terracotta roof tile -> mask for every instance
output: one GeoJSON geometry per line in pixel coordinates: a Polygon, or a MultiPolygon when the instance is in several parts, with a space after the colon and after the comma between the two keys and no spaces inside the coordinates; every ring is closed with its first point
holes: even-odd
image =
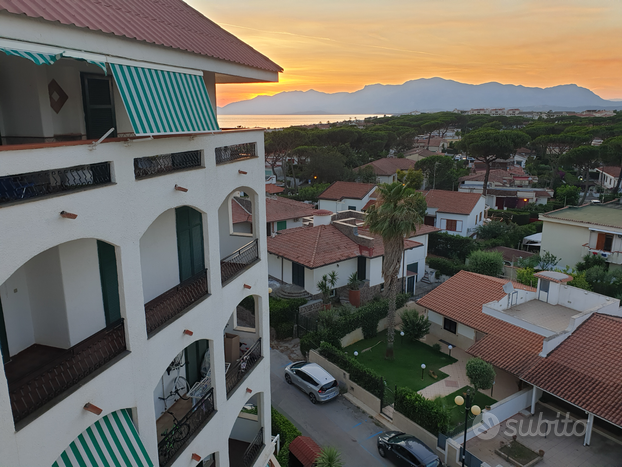
{"type": "Polygon", "coordinates": [[[266,222],[275,222],[284,220],[304,217],[313,215],[317,212],[312,205],[282,197],[278,197],[274,198],[266,198],[266,222]]]}
{"type": "Polygon", "coordinates": [[[252,67],[275,72],[283,71],[281,67],[180,0],[82,0],[78,1],[56,0],[0,0],[0,10],[15,14],[22,14],[26,16],[111,34],[141,41],[187,51],[252,67]]]}
{"type": "Polygon", "coordinates": [[[368,166],[371,166],[374,170],[375,174],[381,176],[387,176],[395,174],[399,170],[407,170],[415,167],[415,161],[404,158],[382,158],[363,165],[354,170],[358,170],[368,166]]]}
{"type": "Polygon", "coordinates": [[[284,188],[271,183],[267,184],[266,183],[265,192],[271,194],[276,194],[284,192],[284,188]]]}
{"type": "Polygon", "coordinates": [[[238,200],[240,199],[234,197],[231,202],[232,208],[232,223],[234,224],[246,222],[252,222],[252,216],[250,212],[246,210],[243,206],[243,200],[238,200]]]}
{"type": "Polygon", "coordinates": [[[436,227],[423,224],[417,226],[416,232],[410,237],[414,237],[423,235],[426,235],[435,232],[443,230],[441,229],[436,227]]]}
{"type": "Polygon", "coordinates": [[[565,340],[545,358],[540,358],[535,366],[520,377],[526,381],[619,426],[622,426],[622,370],[622,318],[595,313],[583,323],[565,340]]]}
{"type": "Polygon", "coordinates": [[[337,181],[330,185],[327,189],[318,196],[319,199],[340,201],[345,198],[354,199],[362,199],[376,187],[376,184],[349,182],[337,181]]]}
{"type": "Polygon", "coordinates": [[[482,195],[477,193],[467,193],[455,191],[439,190],[430,190],[426,191],[422,191],[426,201],[428,208],[435,208],[440,212],[459,214],[470,214],[482,197],[482,195]]]}
{"type": "Polygon", "coordinates": [[[596,169],[603,172],[615,178],[617,178],[620,176],[621,168],[618,166],[606,166],[596,169]]]}
{"type": "Polygon", "coordinates": [[[297,436],[289,445],[289,451],[302,463],[303,467],[311,467],[314,465],[316,458],[321,454],[321,449],[311,438],[303,436],[297,436]]]}

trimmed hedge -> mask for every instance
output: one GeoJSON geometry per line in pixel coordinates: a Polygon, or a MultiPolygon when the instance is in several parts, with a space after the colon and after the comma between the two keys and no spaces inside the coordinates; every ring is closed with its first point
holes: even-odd
{"type": "Polygon", "coordinates": [[[439,433],[445,433],[448,428],[450,420],[448,409],[436,403],[432,400],[426,398],[409,388],[403,387],[398,387],[395,396],[395,410],[399,412],[419,425],[435,436],[439,433]]]}
{"type": "Polygon", "coordinates": [[[445,232],[434,232],[429,235],[428,252],[435,255],[455,259],[464,262],[471,252],[479,249],[476,241],[472,238],[449,234],[445,232]]]}
{"type": "Polygon", "coordinates": [[[428,257],[427,262],[430,268],[440,271],[441,274],[449,276],[453,276],[462,270],[467,269],[464,264],[450,259],[433,257],[428,257]]]}
{"type": "Polygon", "coordinates": [[[323,342],[320,346],[320,354],[328,360],[350,374],[350,379],[369,392],[382,400],[384,392],[384,379],[374,371],[366,367],[356,360],[327,342],[323,342]]]}
{"type": "Polygon", "coordinates": [[[295,427],[295,425],[273,407],[271,409],[271,429],[273,437],[278,433],[280,436],[281,449],[276,457],[279,464],[283,467],[287,467],[289,464],[289,445],[295,438],[303,434],[295,427]]]}
{"type": "Polygon", "coordinates": [[[293,329],[296,321],[296,317],[299,307],[307,303],[307,299],[281,299],[273,297],[269,297],[269,303],[270,309],[269,313],[270,317],[270,324],[275,330],[277,339],[282,339],[294,336],[293,335],[293,329]]]}

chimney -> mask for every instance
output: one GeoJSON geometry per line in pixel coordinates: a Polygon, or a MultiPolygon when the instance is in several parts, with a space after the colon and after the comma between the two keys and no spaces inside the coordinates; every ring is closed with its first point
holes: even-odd
{"type": "Polygon", "coordinates": [[[328,210],[318,210],[314,212],[313,219],[313,224],[315,228],[315,226],[326,225],[330,225],[331,221],[331,217],[334,213],[328,210]]]}

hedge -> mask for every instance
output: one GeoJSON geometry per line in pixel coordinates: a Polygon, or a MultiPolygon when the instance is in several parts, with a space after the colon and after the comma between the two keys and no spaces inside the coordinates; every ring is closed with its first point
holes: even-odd
{"type": "Polygon", "coordinates": [[[395,394],[395,410],[399,412],[422,427],[435,436],[439,433],[446,433],[450,420],[448,409],[443,406],[429,399],[427,399],[412,389],[404,387],[398,387],[395,394]]]}
{"type": "Polygon", "coordinates": [[[369,392],[382,400],[384,392],[384,381],[382,377],[374,371],[366,367],[356,360],[327,342],[323,342],[320,346],[320,354],[328,360],[350,374],[350,379],[369,392]]]}
{"type": "Polygon", "coordinates": [[[278,455],[276,456],[277,460],[282,467],[287,467],[289,464],[289,445],[295,438],[303,434],[284,416],[273,407],[271,409],[271,429],[273,437],[274,436],[279,433],[280,437],[281,448],[278,455]]]}
{"type": "Polygon", "coordinates": [[[466,269],[466,266],[462,263],[452,260],[444,258],[428,257],[427,260],[428,264],[431,268],[441,272],[441,274],[448,276],[452,276],[456,274],[460,271],[466,269]]]}
{"type": "Polygon", "coordinates": [[[282,339],[292,337],[296,317],[299,307],[307,303],[307,299],[281,299],[273,297],[269,297],[269,303],[270,309],[269,313],[270,317],[270,325],[274,328],[278,339],[282,339]]]}
{"type": "Polygon", "coordinates": [[[476,241],[469,237],[463,237],[458,235],[454,235],[444,232],[434,232],[429,235],[428,252],[435,255],[460,260],[458,261],[464,262],[471,252],[479,249],[476,241]]]}

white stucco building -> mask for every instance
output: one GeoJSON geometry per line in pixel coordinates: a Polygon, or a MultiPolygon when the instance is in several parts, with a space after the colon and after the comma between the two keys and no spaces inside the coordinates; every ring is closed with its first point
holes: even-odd
{"type": "Polygon", "coordinates": [[[101,2],[55,2],[44,0],[23,9],[13,2],[0,2],[0,240],[0,342],[4,365],[0,379],[0,450],[3,466],[93,465],[100,460],[118,465],[265,467],[271,455],[269,335],[263,131],[220,131],[216,119],[215,83],[277,81],[281,68],[179,0],[154,1],[147,12],[139,2],[127,0],[122,10],[101,2]],[[231,198],[243,191],[252,211],[252,232],[241,233],[233,231],[231,198]],[[235,309],[242,300],[249,312],[242,323],[235,309]],[[249,401],[257,407],[257,415],[240,413],[249,401]],[[178,398],[186,392],[184,377],[194,389],[192,398],[178,398]]]}
{"type": "Polygon", "coordinates": [[[477,227],[483,224],[486,214],[487,209],[484,197],[476,193],[464,193],[455,191],[439,190],[422,191],[427,204],[427,209],[424,221],[426,225],[433,226],[453,235],[468,236],[474,235],[477,227]]]}
{"type": "Polygon", "coordinates": [[[369,203],[375,200],[376,184],[336,181],[330,185],[327,189],[318,196],[319,203],[318,205],[319,209],[337,212],[348,210],[357,211],[363,211],[369,203]]]}

